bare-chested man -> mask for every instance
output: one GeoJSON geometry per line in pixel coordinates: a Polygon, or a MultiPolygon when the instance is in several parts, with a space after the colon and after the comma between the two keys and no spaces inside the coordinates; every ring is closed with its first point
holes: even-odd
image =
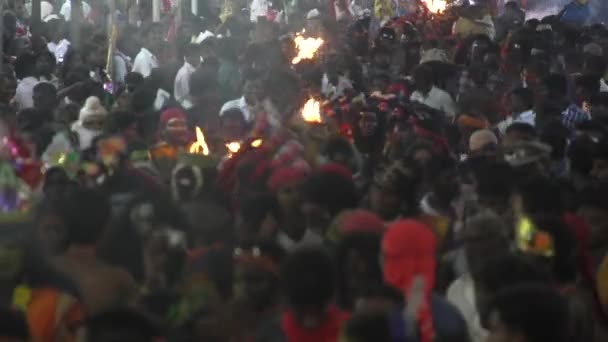
{"type": "Polygon", "coordinates": [[[110,309],[128,305],[136,300],[136,284],[132,277],[124,270],[106,263],[96,256],[96,244],[103,232],[110,217],[110,206],[106,197],[96,191],[84,189],[76,189],[67,197],[69,212],[62,213],[69,243],[69,247],[54,260],[57,268],[75,281],[81,293],[87,315],[92,315],[110,309]]]}

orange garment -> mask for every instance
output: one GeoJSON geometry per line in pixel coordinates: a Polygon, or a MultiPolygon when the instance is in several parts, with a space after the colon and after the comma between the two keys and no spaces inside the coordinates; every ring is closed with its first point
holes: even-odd
{"type": "Polygon", "coordinates": [[[464,128],[477,130],[478,129],[486,129],[490,126],[487,120],[483,118],[480,118],[465,114],[463,114],[457,119],[457,123],[459,127],[464,128]]]}
{"type": "Polygon", "coordinates": [[[70,342],[75,340],[77,327],[84,319],[84,312],[82,307],[76,298],[52,288],[42,288],[40,289],[32,289],[30,299],[25,313],[27,321],[33,341],[40,342],[70,342]]]}

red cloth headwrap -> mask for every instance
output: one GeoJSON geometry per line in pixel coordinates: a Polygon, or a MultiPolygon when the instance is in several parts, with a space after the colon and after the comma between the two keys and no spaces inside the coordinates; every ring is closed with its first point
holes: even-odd
{"type": "Polygon", "coordinates": [[[342,165],[337,163],[328,163],[330,164],[325,164],[320,166],[317,170],[318,173],[324,173],[335,174],[344,177],[345,179],[352,180],[353,176],[351,171],[349,169],[342,165]]]}
{"type": "Polygon", "coordinates": [[[186,116],[182,110],[177,108],[170,108],[168,109],[167,109],[161,113],[159,122],[161,127],[165,127],[168,123],[170,121],[174,119],[178,119],[183,121],[187,121],[186,116]]]}
{"type": "Polygon", "coordinates": [[[275,193],[282,187],[302,181],[307,175],[307,172],[297,168],[289,167],[282,167],[275,170],[272,174],[268,182],[268,188],[270,192],[275,193]]]}
{"type": "Polygon", "coordinates": [[[430,299],[435,280],[435,273],[436,265],[435,260],[436,240],[432,230],[422,223],[414,220],[402,220],[394,223],[389,226],[383,237],[382,244],[384,278],[386,283],[402,291],[406,300],[410,296],[414,279],[420,276],[424,281],[424,291],[422,301],[416,312],[416,317],[420,334],[421,342],[432,342],[434,335],[433,321],[430,305],[430,299]]]}
{"type": "Polygon", "coordinates": [[[340,216],[339,230],[342,235],[357,233],[376,233],[380,235],[384,232],[385,228],[383,221],[375,214],[366,210],[359,209],[358,210],[346,211],[340,216]]]}

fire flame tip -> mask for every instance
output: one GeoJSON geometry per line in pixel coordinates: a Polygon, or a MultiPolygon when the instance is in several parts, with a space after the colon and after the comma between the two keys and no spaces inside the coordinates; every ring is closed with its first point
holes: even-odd
{"type": "Polygon", "coordinates": [[[196,141],[191,144],[189,148],[189,153],[196,154],[202,154],[206,156],[208,156],[210,153],[208,146],[205,140],[204,134],[201,128],[197,126],[195,129],[196,137],[196,141]]]}

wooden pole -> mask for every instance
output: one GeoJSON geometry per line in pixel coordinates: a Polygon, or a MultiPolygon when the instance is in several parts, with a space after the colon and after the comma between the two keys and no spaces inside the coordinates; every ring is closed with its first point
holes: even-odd
{"type": "Polygon", "coordinates": [[[116,37],[117,33],[115,22],[116,14],[116,0],[108,0],[109,13],[108,18],[108,27],[107,31],[108,35],[108,51],[105,70],[107,75],[110,80],[113,80],[113,56],[115,48],[116,37]]]}
{"type": "Polygon", "coordinates": [[[152,3],[153,7],[152,10],[153,18],[153,22],[160,22],[161,6],[161,0],[153,0],[152,3]]]}
{"type": "Polygon", "coordinates": [[[31,26],[37,26],[41,21],[41,0],[32,0],[31,6],[31,14],[30,18],[31,26]]]}
{"type": "Polygon", "coordinates": [[[80,31],[83,13],[82,8],[81,0],[71,0],[71,16],[70,21],[71,45],[74,46],[77,51],[80,51],[81,43],[80,35],[80,31]]]}
{"type": "Polygon", "coordinates": [[[191,10],[193,14],[193,15],[198,16],[198,0],[191,0],[191,10]]]}
{"type": "Polygon", "coordinates": [[[4,19],[3,21],[4,16],[3,14],[6,0],[0,0],[0,72],[4,71],[4,59],[5,61],[4,54],[4,19]]]}
{"type": "Polygon", "coordinates": [[[181,26],[183,21],[183,0],[177,0],[175,18],[175,27],[177,31],[181,26]]]}

